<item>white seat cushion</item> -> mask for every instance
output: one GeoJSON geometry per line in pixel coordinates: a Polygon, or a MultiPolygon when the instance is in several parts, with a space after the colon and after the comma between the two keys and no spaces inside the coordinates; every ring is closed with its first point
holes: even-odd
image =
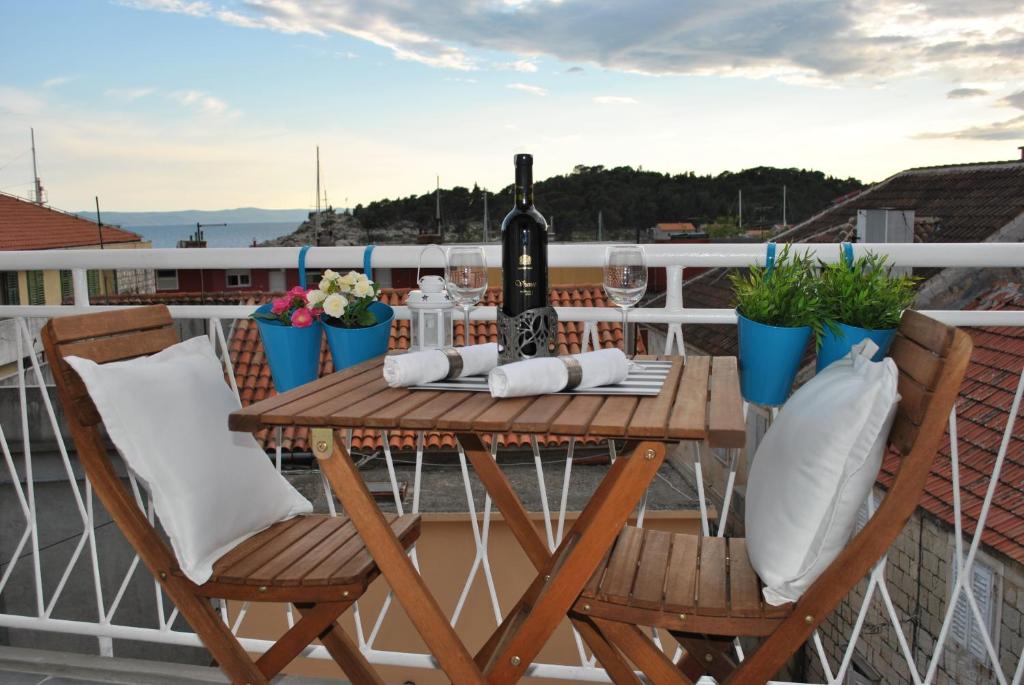
{"type": "Polygon", "coordinates": [[[745,533],[750,561],[764,584],[765,601],[775,605],[796,601],[846,546],[854,529],[857,512],[872,489],[880,467],[899,396],[897,392],[898,369],[891,358],[871,363],[869,351],[860,347],[843,359],[838,360],[797,390],[785,404],[759,446],[750,469],[746,494],[745,533]]]}
{"type": "Polygon", "coordinates": [[[228,431],[228,414],[241,406],[225,382],[223,369],[207,337],[195,337],[151,356],[100,365],[83,358],[70,356],[65,359],[82,379],[118,452],[150,493],[156,513],[167,534],[183,573],[197,585],[208,581],[215,561],[243,540],[279,521],[312,511],[312,505],[279,474],[251,434],[228,431]]]}

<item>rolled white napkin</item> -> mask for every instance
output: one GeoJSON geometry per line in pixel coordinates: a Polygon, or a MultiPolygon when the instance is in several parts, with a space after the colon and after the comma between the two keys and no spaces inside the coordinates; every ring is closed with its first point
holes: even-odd
{"type": "MultiPolygon", "coordinates": [[[[386,356],[383,369],[384,378],[390,387],[404,387],[424,384],[448,378],[451,367],[451,361],[444,351],[436,349],[386,356]]],[[[497,365],[498,348],[496,343],[450,348],[458,353],[462,360],[462,369],[455,377],[485,375],[497,365]]]]}
{"type": "MultiPolygon", "coordinates": [[[[493,368],[488,377],[488,386],[493,397],[515,397],[555,393],[565,389],[569,381],[569,368],[561,356],[520,361],[493,368]]],[[[604,349],[596,351],[567,356],[577,362],[581,371],[581,379],[574,389],[585,389],[620,383],[626,379],[629,369],[629,361],[620,349],[604,349]]]]}

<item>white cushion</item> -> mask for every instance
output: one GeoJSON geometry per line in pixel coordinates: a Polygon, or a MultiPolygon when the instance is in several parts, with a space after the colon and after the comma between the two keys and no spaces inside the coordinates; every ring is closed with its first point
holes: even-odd
{"type": "Polygon", "coordinates": [[[312,505],[279,474],[251,434],[231,432],[227,426],[228,414],[241,406],[225,382],[222,366],[207,337],[197,337],[170,347],[152,356],[101,365],[72,355],[65,359],[82,379],[105,424],[108,434],[129,468],[137,475],[150,493],[156,513],[167,534],[183,573],[197,585],[206,582],[212,574],[212,564],[241,541],[281,520],[312,511],[312,505]]]}
{"type": "Polygon", "coordinates": [[[764,598],[773,605],[796,601],[845,547],[854,529],[857,513],[877,478],[899,396],[897,392],[898,369],[891,358],[871,363],[869,350],[860,345],[850,355],[833,363],[795,392],[781,410],[759,446],[749,472],[746,499],[745,522],[749,560],[765,585],[764,598]]]}

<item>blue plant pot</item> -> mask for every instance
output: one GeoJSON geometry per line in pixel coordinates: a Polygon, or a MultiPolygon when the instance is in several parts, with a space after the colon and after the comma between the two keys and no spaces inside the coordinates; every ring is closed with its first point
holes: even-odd
{"type": "Polygon", "coordinates": [[[749,402],[762,405],[775,406],[783,404],[787,398],[811,334],[811,327],[778,327],[755,322],[738,313],[739,365],[742,396],[749,402]]]}
{"type": "MultiPolygon", "coordinates": [[[[259,329],[265,354],[270,365],[271,373],[276,391],[282,393],[316,379],[318,375],[322,334],[320,326],[315,322],[311,326],[303,328],[288,326],[275,321],[255,319],[259,329]]],[[[270,313],[272,304],[268,303],[258,307],[257,312],[270,313]]]]}
{"type": "Polygon", "coordinates": [[[388,305],[380,302],[373,302],[368,309],[377,317],[377,324],[364,328],[344,328],[333,325],[322,317],[322,327],[326,334],[334,365],[335,372],[350,367],[387,352],[391,325],[394,318],[394,309],[388,305]]]}
{"type": "Polygon", "coordinates": [[[873,340],[880,347],[871,360],[878,361],[884,359],[893,340],[897,329],[868,329],[856,327],[837,322],[839,333],[833,333],[830,328],[826,325],[821,345],[817,353],[816,371],[820,371],[835,361],[846,356],[850,351],[852,347],[866,338],[873,340]]]}

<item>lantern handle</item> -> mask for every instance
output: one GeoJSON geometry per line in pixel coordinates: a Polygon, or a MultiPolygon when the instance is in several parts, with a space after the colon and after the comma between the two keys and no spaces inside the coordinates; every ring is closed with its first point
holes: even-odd
{"type": "Polygon", "coordinates": [[[447,266],[447,254],[441,246],[436,244],[429,244],[421,250],[418,261],[416,279],[417,286],[420,284],[420,273],[422,266],[423,255],[432,248],[434,248],[441,252],[445,266],[447,266]]]}

